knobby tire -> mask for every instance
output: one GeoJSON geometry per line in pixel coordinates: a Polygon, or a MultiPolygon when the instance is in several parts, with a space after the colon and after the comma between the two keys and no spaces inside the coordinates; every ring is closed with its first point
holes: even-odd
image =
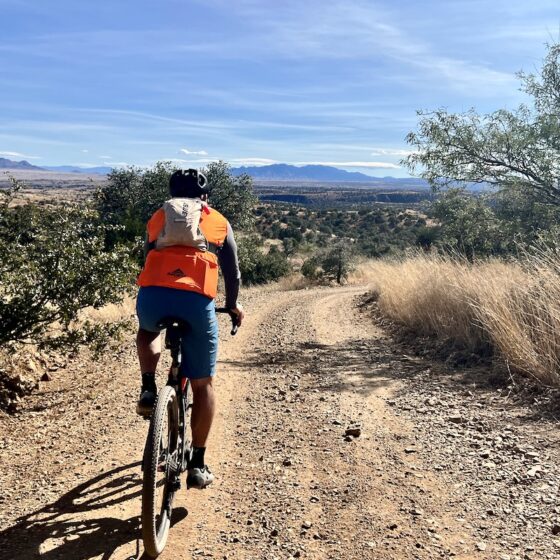
{"type": "MultiPolygon", "coordinates": [[[[160,457],[160,443],[162,439],[166,417],[169,432],[167,441],[169,450],[177,452],[179,431],[179,424],[177,400],[177,395],[173,387],[166,385],[159,393],[152,415],[143,460],[142,516],[142,535],[145,551],[150,557],[155,558],[163,551],[167,540],[171,522],[171,507],[168,512],[162,508],[158,512],[157,495],[157,486],[158,468],[160,457]]],[[[168,496],[172,499],[174,491],[171,487],[169,469],[167,465],[165,480],[162,490],[163,492],[162,505],[168,496]]]]}

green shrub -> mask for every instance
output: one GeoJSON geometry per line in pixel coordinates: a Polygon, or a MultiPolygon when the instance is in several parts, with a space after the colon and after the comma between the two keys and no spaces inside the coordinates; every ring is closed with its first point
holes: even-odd
{"type": "Polygon", "coordinates": [[[92,343],[100,348],[122,325],[103,325],[77,322],[81,310],[90,307],[97,309],[107,304],[120,302],[125,293],[132,285],[135,270],[128,249],[118,244],[107,250],[105,242],[107,235],[115,232],[115,226],[100,224],[96,212],[65,205],[49,207],[30,203],[15,207],[10,206],[12,192],[0,191],[2,200],[0,207],[0,345],[16,342],[32,342],[42,346],[75,347],[82,343],[92,343]]]}
{"type": "Polygon", "coordinates": [[[273,246],[267,255],[263,251],[258,236],[251,236],[243,238],[238,241],[238,250],[239,262],[242,278],[242,282],[246,285],[264,284],[270,282],[275,281],[289,273],[291,268],[284,253],[279,251],[273,246]]]}
{"type": "Polygon", "coordinates": [[[328,282],[335,281],[340,285],[347,280],[349,273],[354,269],[353,260],[354,252],[352,248],[346,244],[340,243],[328,250],[319,253],[306,260],[302,266],[301,272],[303,276],[311,280],[328,282]]]}

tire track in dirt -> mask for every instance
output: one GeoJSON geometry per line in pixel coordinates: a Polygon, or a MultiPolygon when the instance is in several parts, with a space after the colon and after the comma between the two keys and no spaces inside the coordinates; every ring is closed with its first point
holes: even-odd
{"type": "Polygon", "coordinates": [[[460,512],[454,511],[446,491],[435,475],[409,458],[405,450],[412,427],[394,417],[384,400],[399,386],[392,375],[384,375],[383,368],[400,368],[400,357],[392,356],[387,347],[389,342],[367,317],[360,320],[356,313],[355,297],[363,288],[320,289],[288,294],[274,294],[266,304],[267,311],[247,326],[245,342],[227,353],[224,374],[235,380],[237,407],[229,410],[224,436],[213,441],[228,441],[227,459],[219,465],[220,482],[214,489],[214,509],[202,506],[201,521],[186,532],[176,531],[164,558],[359,558],[480,558],[467,528],[455,520],[460,512]],[[350,442],[343,440],[346,425],[356,421],[362,425],[362,437],[350,442]]]}

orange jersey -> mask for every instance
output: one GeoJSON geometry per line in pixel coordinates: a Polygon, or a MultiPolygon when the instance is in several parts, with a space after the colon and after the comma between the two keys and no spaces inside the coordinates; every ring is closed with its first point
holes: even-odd
{"type": "MultiPolygon", "coordinates": [[[[204,251],[191,247],[177,245],[160,249],[149,250],[144,267],[137,280],[138,286],[160,286],[197,292],[213,299],[217,296],[218,276],[218,260],[216,254],[210,251],[204,251]]],[[[217,210],[210,209],[202,213],[199,228],[210,245],[219,248],[225,241],[227,234],[228,222],[217,210]]],[[[147,225],[148,242],[152,243],[156,241],[165,224],[165,213],[161,208],[152,215],[147,225]]]]}

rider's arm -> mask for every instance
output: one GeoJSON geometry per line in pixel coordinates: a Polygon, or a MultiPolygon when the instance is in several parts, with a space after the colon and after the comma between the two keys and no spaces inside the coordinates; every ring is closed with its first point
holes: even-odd
{"type": "Polygon", "coordinates": [[[224,304],[228,309],[232,309],[236,307],[241,275],[239,267],[237,251],[237,246],[234,237],[233,230],[228,222],[227,231],[227,236],[218,254],[219,263],[224,279],[226,299],[224,304]]]}

